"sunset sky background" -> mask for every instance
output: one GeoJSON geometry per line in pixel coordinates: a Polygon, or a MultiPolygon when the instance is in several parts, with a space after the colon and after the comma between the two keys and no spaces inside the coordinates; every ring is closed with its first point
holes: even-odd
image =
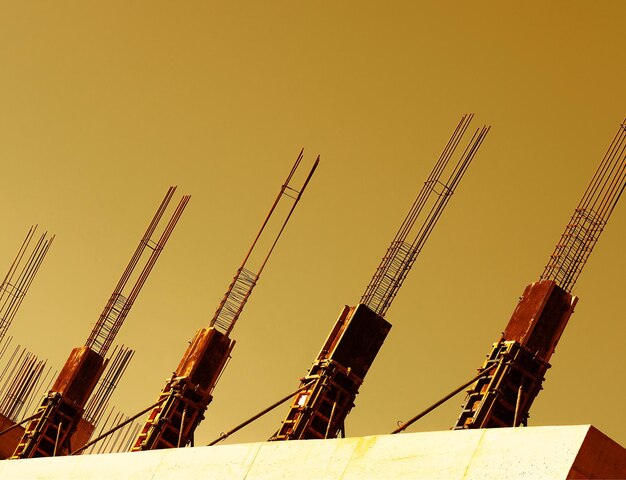
{"type": "MultiPolygon", "coordinates": [[[[301,147],[305,147],[304,169],[320,154],[320,165],[232,335],[238,342],[195,440],[201,446],[298,387],[344,304],[356,303],[463,112],[476,112],[473,129],[487,123],[493,127],[387,315],[392,329],[361,390],[345,428],[349,437],[387,433],[473,376],[505,326],[525,286],[537,279],[625,114],[624,1],[438,2],[320,2],[0,1],[0,182],[3,209],[0,240],[0,274],[4,277],[31,223],[58,236],[8,334],[60,370],[72,348],[83,345],[168,186],[178,185],[177,197],[188,192],[193,197],[116,340],[137,352],[112,401],[130,416],[154,402],[196,330],[208,324],[301,147]]],[[[551,362],[544,386],[531,411],[530,425],[591,424],[626,446],[625,414],[626,318],[622,302],[625,286],[626,199],[621,200],[573,292],[581,298],[551,362]]],[[[464,399],[461,394],[413,426],[410,431],[444,430],[454,425],[464,399]]],[[[287,410],[286,405],[229,439],[230,443],[264,441],[277,429],[287,410]]]]}

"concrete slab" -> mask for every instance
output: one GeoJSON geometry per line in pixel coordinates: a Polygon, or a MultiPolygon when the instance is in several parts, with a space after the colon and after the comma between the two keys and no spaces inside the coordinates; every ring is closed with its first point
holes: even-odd
{"type": "Polygon", "coordinates": [[[608,437],[593,427],[590,427],[581,448],[578,453],[569,474],[568,479],[622,479],[626,478],[626,469],[624,465],[624,459],[625,449],[608,437]]]}
{"type": "Polygon", "coordinates": [[[365,437],[361,438],[349,465],[341,479],[346,480],[355,480],[367,478],[413,479],[417,477],[438,480],[462,479],[468,464],[471,460],[484,434],[482,430],[449,431],[365,437]]]}
{"type": "Polygon", "coordinates": [[[296,479],[301,480],[412,479],[416,478],[453,480],[488,479],[579,479],[583,478],[626,479],[626,450],[591,426],[513,428],[413,433],[327,440],[310,440],[201,447],[130,453],[0,461],[0,478],[14,480],[92,480],[113,478],[163,480],[183,479],[258,480],[296,479]]]}
{"type": "Polygon", "coordinates": [[[484,435],[467,467],[463,480],[498,480],[503,478],[502,474],[506,471],[506,478],[534,478],[546,480],[566,479],[578,452],[586,436],[589,426],[580,426],[576,427],[546,427],[493,429],[483,430],[484,435]]]}

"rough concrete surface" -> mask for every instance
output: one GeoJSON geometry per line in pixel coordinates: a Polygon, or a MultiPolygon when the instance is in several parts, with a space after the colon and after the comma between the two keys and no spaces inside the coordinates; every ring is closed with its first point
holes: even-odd
{"type": "Polygon", "coordinates": [[[181,479],[191,480],[198,479],[250,480],[275,479],[321,480],[328,479],[354,480],[359,479],[443,479],[447,480],[534,479],[626,478],[626,450],[590,425],[579,426],[514,428],[430,432],[374,436],[340,439],[258,443],[163,450],[145,452],[0,461],[0,479],[80,480],[123,478],[127,480],[140,479],[160,480],[181,479]]]}

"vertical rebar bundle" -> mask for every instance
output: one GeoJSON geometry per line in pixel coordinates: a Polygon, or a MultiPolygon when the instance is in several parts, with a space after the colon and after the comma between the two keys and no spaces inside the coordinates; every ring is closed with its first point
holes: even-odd
{"type": "Polygon", "coordinates": [[[5,381],[0,389],[0,414],[12,421],[16,422],[20,416],[32,401],[34,396],[38,394],[46,378],[50,372],[48,368],[48,374],[42,376],[46,366],[47,361],[38,359],[34,354],[28,351],[24,347],[17,346],[4,369],[0,379],[5,381]]]}
{"type": "Polygon", "coordinates": [[[290,218],[309,182],[319,163],[319,155],[304,182],[299,190],[290,185],[303,157],[304,150],[302,149],[280,190],[251,246],[226,293],[219,305],[209,325],[228,336],[232,330],[273,251],[290,218]],[[266,254],[262,259],[259,267],[253,270],[246,269],[246,265],[266,228],[272,215],[283,198],[291,199],[292,203],[277,233],[266,254]]]}
{"type": "Polygon", "coordinates": [[[626,184],[626,118],[614,138],[597,170],[594,175],[564,232],[541,276],[541,280],[553,280],[564,290],[570,293],[574,286],[620,197],[626,184]]]}
{"type": "Polygon", "coordinates": [[[365,291],[360,301],[381,316],[385,315],[412,266],[454,192],[456,187],[461,180],[488,132],[490,127],[486,126],[476,130],[472,138],[444,183],[441,179],[451,158],[455,153],[474,115],[468,114],[463,116],[418,195],[365,291]],[[419,229],[413,228],[420,217],[424,211],[425,217],[419,229]]]}
{"type": "Polygon", "coordinates": [[[1,343],[34,278],[54,239],[54,235],[50,238],[46,238],[47,232],[43,233],[36,242],[34,247],[28,256],[27,251],[34,236],[37,226],[31,226],[13,262],[0,287],[0,343],[1,343]]]}
{"type": "Polygon", "coordinates": [[[151,238],[177,187],[171,186],[147,229],[130,261],[93,329],[85,345],[103,357],[105,356],[122,324],[138,295],[187,204],[190,198],[189,194],[183,196],[180,201],[158,241],[154,242],[151,238]],[[130,278],[142,257],[146,249],[152,250],[129,293],[124,295],[125,288],[130,278]]]}
{"type": "Polygon", "coordinates": [[[95,391],[91,397],[85,408],[84,418],[94,426],[98,424],[103,413],[106,409],[110,399],[134,355],[135,351],[131,349],[123,347],[116,347],[107,362],[108,366],[103,378],[99,381],[95,391]]]}
{"type": "Polygon", "coordinates": [[[12,374],[7,380],[2,388],[0,404],[0,413],[13,422],[16,422],[31,397],[37,390],[43,380],[42,375],[46,366],[46,361],[38,359],[34,354],[23,349],[14,365],[12,374]]]}

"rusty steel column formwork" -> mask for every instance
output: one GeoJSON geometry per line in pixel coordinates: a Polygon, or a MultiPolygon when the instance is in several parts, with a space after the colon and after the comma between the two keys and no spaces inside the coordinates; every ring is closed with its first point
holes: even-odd
{"type": "Polygon", "coordinates": [[[549,361],[579,298],[570,293],[602,232],[626,185],[626,126],[623,122],[598,168],[549,260],[539,281],[527,286],[500,340],[495,344],[481,370],[491,367],[492,371],[469,387],[467,399],[453,429],[508,427],[527,424],[531,405],[541,389],[545,373],[550,366],[549,361]]]}
{"type": "Polygon", "coordinates": [[[302,381],[302,385],[308,384],[308,388],[300,392],[295,396],[286,418],[282,423],[280,430],[270,440],[311,439],[336,438],[343,428],[344,421],[354,405],[356,395],[367,373],[391,328],[391,324],[364,304],[360,304],[355,307],[344,307],[321,351],[306,377],[302,381]]]}
{"type": "Polygon", "coordinates": [[[49,392],[44,398],[26,427],[23,435],[15,449],[12,459],[63,455],[87,442],[95,426],[83,419],[85,406],[104,371],[107,363],[106,354],[162,250],[189,200],[190,196],[183,196],[157,242],[150,240],[177,187],[170,187],[158,209],[100,317],[93,328],[85,346],[74,348],[49,392]],[[125,288],[139,262],[144,265],[129,293],[124,295],[125,288]],[[142,261],[145,249],[151,250],[148,258],[142,261]]]}
{"type": "Polygon", "coordinates": [[[490,129],[486,126],[476,130],[453,168],[447,168],[459,145],[473,117],[470,113],[463,116],[404,220],[365,291],[358,305],[344,308],[308,374],[301,381],[300,387],[308,387],[296,395],[282,424],[269,441],[281,441],[299,439],[335,438],[344,431],[345,420],[352,408],[360,387],[391,327],[384,317],[421,250],[490,129]]]}
{"type": "Polygon", "coordinates": [[[177,368],[161,392],[158,400],[159,404],[151,410],[130,451],[137,451],[179,447],[192,443],[195,430],[204,417],[204,413],[212,400],[212,392],[225,367],[235,343],[236,342],[212,326],[198,331],[191,342],[177,368]]]}
{"type": "Polygon", "coordinates": [[[204,418],[204,413],[212,400],[212,393],[227,363],[235,343],[229,336],[256,284],[291,216],[319,163],[319,155],[299,190],[293,187],[294,175],[303,158],[303,149],[299,155],[252,244],[225,295],[221,301],[208,327],[198,331],[185,352],[176,370],[161,391],[157,404],[151,409],[145,422],[130,451],[137,451],[179,447],[193,444],[194,432],[199,424],[204,418]],[[272,228],[266,229],[279,203],[287,198],[292,200],[291,206],[276,226],[277,232],[270,240],[269,247],[256,262],[251,259],[253,251],[258,258],[255,248],[261,236],[267,237],[272,228]],[[257,266],[249,266],[252,262],[257,266]]]}

